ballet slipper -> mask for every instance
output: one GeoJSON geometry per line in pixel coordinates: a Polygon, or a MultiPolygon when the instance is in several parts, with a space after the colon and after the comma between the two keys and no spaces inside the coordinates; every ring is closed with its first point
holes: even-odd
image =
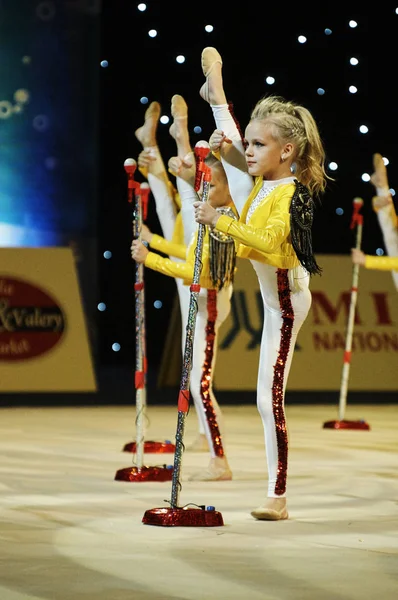
{"type": "Polygon", "coordinates": [[[179,119],[183,119],[187,120],[188,116],[188,108],[186,103],[184,99],[181,95],[173,95],[171,102],[171,113],[174,120],[179,119]]]}
{"type": "Polygon", "coordinates": [[[205,434],[199,434],[198,436],[190,445],[186,447],[186,451],[195,452],[208,452],[209,448],[206,436],[205,434]]]}
{"type": "Polygon", "coordinates": [[[140,127],[135,131],[135,135],[138,140],[144,148],[151,147],[149,148],[156,147],[156,134],[161,112],[161,107],[159,103],[155,101],[150,104],[145,113],[145,120],[144,125],[140,127]]]}
{"type": "Polygon", "coordinates": [[[389,191],[389,187],[387,174],[387,170],[385,165],[381,154],[375,153],[373,156],[373,162],[374,172],[371,177],[371,182],[375,187],[389,191]]]}
{"type": "Polygon", "coordinates": [[[256,519],[261,520],[272,520],[272,521],[289,519],[289,517],[286,505],[286,498],[268,498],[264,506],[261,506],[251,511],[251,515],[256,519]]]}
{"type": "Polygon", "coordinates": [[[211,459],[209,464],[206,470],[195,473],[189,477],[189,481],[219,481],[232,480],[232,473],[230,469],[227,461],[225,457],[217,457],[212,459],[211,459]]]}
{"type": "Polygon", "coordinates": [[[222,67],[222,61],[221,56],[217,50],[213,47],[207,47],[202,51],[201,60],[202,70],[206,80],[200,89],[199,93],[202,98],[210,104],[211,104],[210,97],[209,82],[208,78],[217,63],[222,67]]]}

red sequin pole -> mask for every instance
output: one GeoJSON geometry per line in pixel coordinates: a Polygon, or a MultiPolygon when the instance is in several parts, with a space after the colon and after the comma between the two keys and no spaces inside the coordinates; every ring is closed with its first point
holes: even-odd
{"type": "Polygon", "coordinates": [[[284,383],[285,367],[290,347],[294,320],[294,313],[291,301],[291,295],[288,277],[288,271],[285,269],[277,269],[277,283],[279,302],[282,314],[281,340],[276,363],[274,366],[274,375],[272,389],[272,398],[274,421],[275,421],[278,455],[277,481],[275,487],[275,492],[278,496],[284,494],[286,490],[286,486],[288,455],[288,441],[284,407],[284,383]]]}
{"type": "MultiPolygon", "coordinates": [[[[134,446],[135,454],[135,466],[120,469],[116,472],[115,479],[123,481],[163,481],[170,480],[172,476],[172,468],[165,465],[161,467],[145,467],[143,463],[144,458],[145,442],[144,422],[146,405],[146,373],[145,338],[145,308],[144,285],[144,265],[136,262],[135,271],[135,282],[134,286],[135,296],[135,363],[136,439],[134,446]]],[[[133,179],[136,168],[136,161],[132,159],[127,159],[124,164],[128,182],[128,201],[132,208],[132,227],[133,239],[140,239],[143,219],[143,207],[149,193],[149,188],[143,187],[133,179]]]]}
{"type": "MultiPolygon", "coordinates": [[[[352,342],[358,291],[359,271],[359,265],[353,264],[352,280],[350,304],[346,334],[346,339],[341,380],[339,403],[339,416],[338,420],[328,421],[324,423],[324,428],[341,429],[354,429],[369,430],[370,426],[363,420],[349,420],[345,419],[345,415],[347,400],[347,396],[352,350],[352,342]]],[[[354,198],[353,203],[353,211],[350,226],[353,230],[356,226],[356,249],[361,249],[363,221],[363,217],[360,213],[363,203],[363,198],[354,198]]]]}
{"type": "Polygon", "coordinates": [[[206,329],[206,338],[205,361],[202,369],[201,386],[201,397],[206,417],[210,431],[214,450],[217,457],[223,457],[224,455],[222,440],[212,400],[210,395],[210,391],[212,372],[212,364],[214,355],[215,337],[215,325],[217,317],[217,291],[210,288],[207,292],[207,307],[208,317],[206,329]]]}
{"type": "MultiPolygon", "coordinates": [[[[190,287],[190,299],[181,378],[178,402],[178,412],[176,434],[176,450],[175,448],[170,508],[155,508],[146,511],[142,520],[143,524],[169,526],[211,526],[224,525],[222,515],[212,507],[203,506],[198,508],[193,508],[189,506],[179,507],[179,496],[181,488],[180,476],[181,472],[184,434],[186,417],[189,409],[190,396],[189,389],[192,365],[193,347],[198,301],[198,297],[200,290],[200,276],[202,268],[202,256],[205,231],[205,225],[199,224],[196,248],[192,283],[190,287]]],[[[210,188],[211,170],[205,163],[205,159],[209,153],[210,149],[208,142],[198,142],[195,147],[196,166],[195,189],[198,193],[203,182],[201,201],[207,201],[210,188]]]]}
{"type": "MultiPolygon", "coordinates": [[[[142,385],[142,396],[143,414],[147,403],[146,389],[147,367],[146,336],[145,299],[144,268],[143,264],[136,264],[136,270],[135,296],[136,304],[136,364],[135,385],[137,390],[142,385]]],[[[133,235],[134,239],[139,239],[143,221],[147,219],[147,212],[150,189],[149,184],[145,182],[137,185],[135,197],[136,199],[133,212],[133,235]]],[[[173,453],[176,447],[168,440],[162,442],[158,441],[143,440],[143,452],[148,453],[173,453]]],[[[138,446],[138,430],[137,432],[137,440],[124,444],[123,451],[137,454],[141,450],[138,446]]],[[[145,424],[142,414],[137,414],[137,429],[141,428],[142,438],[146,437],[143,429],[145,424]]],[[[129,203],[133,200],[129,198],[129,203]]]]}

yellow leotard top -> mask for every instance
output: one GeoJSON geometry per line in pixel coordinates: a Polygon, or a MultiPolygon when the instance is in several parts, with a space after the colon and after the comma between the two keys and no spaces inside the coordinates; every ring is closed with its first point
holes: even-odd
{"type": "Polygon", "coordinates": [[[237,256],[269,264],[278,268],[289,269],[299,266],[299,261],[292,245],[290,234],[290,204],[295,191],[295,183],[280,184],[265,197],[252,214],[247,224],[246,216],[252,202],[261,188],[263,180],[260,176],[255,182],[253,189],[246,202],[239,221],[225,215],[220,216],[216,224],[216,229],[232,236],[240,244],[237,256]]]}
{"type": "Polygon", "coordinates": [[[365,267],[368,269],[373,269],[389,271],[398,271],[398,257],[386,256],[381,256],[365,255],[365,267]]]}

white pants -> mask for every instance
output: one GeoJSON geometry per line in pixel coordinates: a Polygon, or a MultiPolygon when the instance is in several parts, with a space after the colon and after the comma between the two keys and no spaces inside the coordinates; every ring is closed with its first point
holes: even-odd
{"type": "Polygon", "coordinates": [[[311,306],[311,294],[309,288],[309,276],[301,266],[291,272],[258,262],[251,261],[258,277],[264,310],[264,319],[260,351],[257,390],[257,406],[263,422],[268,470],[268,497],[283,497],[286,493],[287,461],[288,457],[288,438],[284,407],[285,392],[297,336],[311,306]],[[299,279],[300,291],[292,294],[289,280],[293,272],[299,279]]]}

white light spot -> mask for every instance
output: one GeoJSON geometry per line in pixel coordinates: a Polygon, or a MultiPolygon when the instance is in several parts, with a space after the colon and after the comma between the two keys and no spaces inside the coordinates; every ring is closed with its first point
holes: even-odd
{"type": "Polygon", "coordinates": [[[320,95],[324,95],[325,93],[325,92],[324,88],[318,88],[317,90],[317,94],[320,95]]]}
{"type": "Polygon", "coordinates": [[[306,43],[307,39],[305,36],[301,35],[298,37],[298,41],[301,45],[302,44],[306,43]]]}
{"type": "Polygon", "coordinates": [[[145,11],[147,7],[145,3],[140,3],[139,5],[138,3],[137,9],[142,12],[144,12],[145,11]]]}
{"type": "Polygon", "coordinates": [[[113,343],[112,346],[112,350],[116,352],[118,352],[119,351],[121,347],[119,343],[113,343]]]}
{"type": "Polygon", "coordinates": [[[356,28],[358,24],[357,23],[355,20],[350,20],[349,23],[349,27],[352,28],[356,28]]]}
{"type": "Polygon", "coordinates": [[[359,60],[357,58],[353,57],[351,57],[349,63],[353,66],[355,66],[359,64],[359,60]]]}
{"type": "Polygon", "coordinates": [[[180,64],[183,64],[185,61],[185,57],[182,55],[178,55],[176,58],[176,62],[180,64]]]}
{"type": "Polygon", "coordinates": [[[28,102],[30,97],[29,91],[25,89],[19,89],[14,93],[14,97],[15,101],[19,104],[23,104],[28,102]]]}
{"type": "Polygon", "coordinates": [[[205,31],[209,33],[213,32],[214,28],[212,25],[206,25],[205,27],[205,31]]]}
{"type": "Polygon", "coordinates": [[[103,255],[105,259],[110,259],[112,256],[112,252],[108,250],[104,251],[103,255]]]}
{"type": "Polygon", "coordinates": [[[102,60],[100,63],[101,67],[104,68],[108,67],[109,64],[107,60],[102,60]]]}
{"type": "Polygon", "coordinates": [[[153,38],[157,36],[157,31],[153,29],[148,32],[149,37],[153,38]]]}
{"type": "Polygon", "coordinates": [[[349,92],[353,94],[357,93],[358,90],[356,86],[351,85],[349,88],[349,92]]]}
{"type": "Polygon", "coordinates": [[[336,162],[333,161],[329,163],[328,168],[332,171],[336,171],[338,168],[338,166],[336,162]]]}
{"type": "Polygon", "coordinates": [[[383,156],[383,161],[385,166],[386,166],[390,163],[389,162],[388,158],[384,157],[383,156]]]}
{"type": "Polygon", "coordinates": [[[167,124],[171,121],[170,120],[169,116],[165,115],[162,115],[160,118],[160,122],[163,124],[167,124]]]}
{"type": "Polygon", "coordinates": [[[275,78],[271,76],[267,76],[265,79],[265,82],[269,85],[273,85],[275,82],[275,78]]]}
{"type": "Polygon", "coordinates": [[[5,101],[0,101],[0,119],[6,119],[10,117],[13,113],[14,108],[12,104],[8,101],[3,100],[5,101]]]}
{"type": "Polygon", "coordinates": [[[344,212],[343,208],[339,207],[336,209],[336,213],[339,217],[340,216],[344,214],[344,212]]]}
{"type": "Polygon", "coordinates": [[[140,98],[140,103],[143,104],[148,104],[149,100],[148,97],[143,96],[143,97],[140,98]]]}
{"type": "Polygon", "coordinates": [[[381,248],[377,248],[376,251],[376,255],[379,256],[383,256],[384,254],[384,250],[381,248]]]}
{"type": "Polygon", "coordinates": [[[361,177],[362,181],[367,182],[371,181],[370,180],[370,175],[367,173],[363,173],[361,177]]]}
{"type": "Polygon", "coordinates": [[[195,126],[193,129],[193,130],[195,134],[199,134],[202,133],[202,128],[199,126],[195,126]]]}
{"type": "Polygon", "coordinates": [[[106,304],[104,302],[100,302],[97,306],[97,309],[102,312],[106,310],[106,304]]]}
{"type": "Polygon", "coordinates": [[[330,35],[332,34],[332,30],[330,28],[326,28],[324,31],[325,35],[330,35]]]}
{"type": "Polygon", "coordinates": [[[361,125],[359,128],[360,133],[365,134],[369,132],[369,130],[367,126],[365,125],[361,125]]]}
{"type": "Polygon", "coordinates": [[[158,300],[157,300],[154,303],[154,307],[157,309],[163,308],[161,307],[163,306],[162,301],[158,300]]]}

